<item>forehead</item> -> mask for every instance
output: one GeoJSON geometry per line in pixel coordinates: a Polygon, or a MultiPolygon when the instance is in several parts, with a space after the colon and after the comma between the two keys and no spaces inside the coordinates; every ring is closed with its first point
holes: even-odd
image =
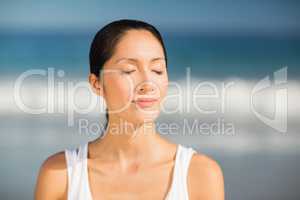
{"type": "Polygon", "coordinates": [[[150,32],[145,30],[129,30],[121,37],[118,43],[115,48],[115,51],[113,56],[116,58],[125,57],[129,57],[139,59],[148,59],[152,60],[154,58],[160,57],[164,57],[164,53],[163,48],[161,44],[157,38],[150,32]]]}

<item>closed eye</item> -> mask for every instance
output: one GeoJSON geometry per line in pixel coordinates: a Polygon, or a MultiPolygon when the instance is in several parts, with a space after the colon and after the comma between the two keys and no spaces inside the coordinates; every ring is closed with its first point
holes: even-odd
{"type": "Polygon", "coordinates": [[[164,72],[163,71],[153,70],[154,72],[160,75],[164,72]]]}
{"type": "Polygon", "coordinates": [[[130,74],[135,71],[137,70],[131,70],[129,71],[122,71],[122,73],[126,74],[130,74]]]}

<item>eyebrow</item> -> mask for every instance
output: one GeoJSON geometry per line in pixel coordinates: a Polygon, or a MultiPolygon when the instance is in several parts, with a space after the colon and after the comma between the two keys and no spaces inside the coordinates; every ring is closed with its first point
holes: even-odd
{"type": "MultiPolygon", "coordinates": [[[[118,63],[124,60],[131,61],[132,62],[136,62],[137,64],[138,60],[139,59],[131,58],[124,57],[117,59],[115,63],[118,63]]],[[[163,57],[159,57],[151,59],[151,61],[149,62],[153,62],[159,60],[167,60],[163,57]]]]}

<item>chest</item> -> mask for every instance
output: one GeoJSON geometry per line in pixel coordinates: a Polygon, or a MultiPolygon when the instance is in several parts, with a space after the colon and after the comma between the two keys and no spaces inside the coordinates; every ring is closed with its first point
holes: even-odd
{"type": "Polygon", "coordinates": [[[145,169],[133,166],[127,173],[123,173],[114,168],[104,167],[100,169],[92,168],[92,163],[88,170],[88,184],[93,200],[104,199],[121,199],[125,200],[146,199],[159,199],[164,200],[171,187],[173,177],[173,173],[174,161],[163,165],[146,168],[145,169]]]}

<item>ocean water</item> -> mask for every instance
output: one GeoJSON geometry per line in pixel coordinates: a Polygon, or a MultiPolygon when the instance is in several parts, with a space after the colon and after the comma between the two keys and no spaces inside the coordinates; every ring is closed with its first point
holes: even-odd
{"type": "MultiPolygon", "coordinates": [[[[185,74],[185,68],[191,67],[194,76],[204,78],[215,78],[238,77],[242,79],[249,79],[258,78],[285,66],[289,66],[289,78],[298,79],[300,71],[299,67],[300,37],[292,36],[274,35],[240,35],[218,34],[201,34],[191,33],[187,34],[166,32],[168,33],[162,33],[167,50],[169,63],[169,74],[171,78],[178,78],[185,74]]],[[[17,75],[31,68],[37,68],[46,69],[49,67],[53,67],[65,70],[69,76],[74,76],[85,77],[88,72],[88,57],[89,47],[95,33],[57,33],[49,32],[37,33],[8,33],[4,32],[0,34],[0,65],[1,75],[17,75]]]]}
{"type": "MultiPolygon", "coordinates": [[[[171,82],[178,83],[182,90],[181,98],[169,99],[157,121],[157,125],[162,124],[177,124],[179,128],[168,132],[160,131],[163,136],[175,142],[190,146],[214,158],[220,163],[224,174],[226,199],[235,200],[266,199],[279,200],[284,199],[289,200],[300,199],[300,176],[298,172],[300,165],[300,139],[299,135],[300,99],[300,37],[257,35],[180,34],[175,33],[163,33],[168,53],[168,70],[171,82]],[[211,114],[200,112],[193,103],[192,93],[199,84],[208,82],[215,87],[203,87],[201,93],[215,92],[219,94],[217,98],[197,99],[195,104],[203,110],[216,110],[211,114]],[[253,107],[250,100],[254,89],[265,77],[269,77],[270,85],[255,95],[253,107]],[[275,114],[282,117],[268,125],[264,120],[275,114]],[[281,132],[280,127],[284,129],[284,119],[286,115],[286,131],[281,132]],[[192,129],[193,123],[199,124],[197,128],[192,129]],[[278,91],[287,92],[280,95],[276,97],[278,91]],[[283,109],[276,110],[276,105],[283,109]],[[279,79],[281,84],[276,84],[279,79]],[[224,88],[224,84],[229,86],[224,88]]],[[[88,51],[93,35],[89,33],[55,33],[0,33],[0,134],[1,138],[0,147],[0,199],[33,199],[33,192],[38,170],[42,162],[50,155],[65,148],[77,145],[100,136],[102,130],[97,125],[105,122],[103,113],[105,104],[85,87],[77,91],[67,87],[70,82],[74,85],[87,82],[88,69],[88,51]],[[40,70],[47,75],[33,75],[23,81],[16,94],[16,87],[21,75],[29,70],[40,70]],[[24,111],[24,107],[36,109],[47,107],[48,113],[34,114],[24,111]],[[53,72],[53,87],[49,100],[48,74],[53,72]],[[87,113],[80,113],[81,108],[87,108],[93,99],[96,103],[87,113]],[[17,99],[22,98],[23,107],[17,99]]],[[[176,88],[170,86],[169,95],[178,94],[176,88]]]]}

